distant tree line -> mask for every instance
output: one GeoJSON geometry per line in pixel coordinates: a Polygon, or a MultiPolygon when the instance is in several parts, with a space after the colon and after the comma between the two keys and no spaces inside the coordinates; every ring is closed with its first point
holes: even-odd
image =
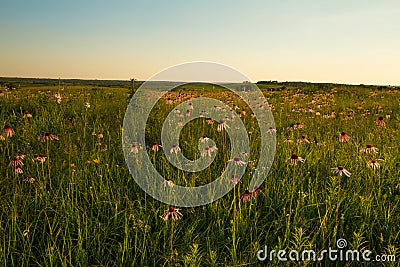
{"type": "Polygon", "coordinates": [[[30,78],[8,77],[0,77],[0,84],[3,88],[5,86],[9,88],[19,88],[19,85],[33,85],[54,86],[59,85],[63,86],[70,85],[86,85],[102,87],[115,87],[132,88],[133,84],[132,80],[134,80],[134,86],[136,87],[143,83],[135,79],[125,80],[95,80],[73,79],[62,79],[40,78],[30,78]]]}

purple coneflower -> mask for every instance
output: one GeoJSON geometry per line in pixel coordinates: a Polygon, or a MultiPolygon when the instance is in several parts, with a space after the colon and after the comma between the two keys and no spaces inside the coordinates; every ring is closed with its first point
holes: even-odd
{"type": "Polygon", "coordinates": [[[233,184],[234,185],[239,184],[237,183],[241,183],[241,182],[236,175],[232,174],[230,178],[229,177],[229,182],[233,184]]]}
{"type": "MultiPolygon", "coordinates": [[[[20,166],[24,166],[24,164],[21,159],[24,159],[22,158],[17,155],[18,156],[14,157],[14,159],[10,161],[9,166],[12,167],[16,168],[20,166]]],[[[23,156],[25,157],[24,154],[23,156]]]]}
{"type": "Polygon", "coordinates": [[[173,144],[171,149],[170,150],[171,155],[173,153],[177,154],[180,150],[181,152],[181,150],[177,144],[173,144]]]}
{"type": "Polygon", "coordinates": [[[379,149],[375,147],[370,144],[367,144],[365,147],[360,150],[360,152],[368,153],[373,152],[378,153],[379,151],[379,149]]]}
{"type": "Polygon", "coordinates": [[[23,118],[32,118],[32,116],[29,112],[25,112],[23,116],[23,118]]]}
{"type": "Polygon", "coordinates": [[[267,132],[270,133],[276,133],[277,131],[275,128],[271,127],[270,126],[267,132]]]}
{"type": "Polygon", "coordinates": [[[185,114],[186,114],[187,117],[190,117],[191,113],[190,110],[187,110],[185,114]]]}
{"type": "Polygon", "coordinates": [[[299,142],[303,142],[310,143],[310,142],[307,138],[306,136],[301,136],[298,140],[299,142]]]}
{"type": "Polygon", "coordinates": [[[32,177],[28,176],[30,177],[27,177],[23,180],[28,183],[33,183],[36,179],[32,177]]]}
{"type": "Polygon", "coordinates": [[[252,195],[254,198],[257,197],[258,194],[261,193],[264,195],[264,192],[258,187],[256,187],[252,192],[251,191],[252,195]]]}
{"type": "Polygon", "coordinates": [[[300,157],[295,153],[291,155],[291,157],[286,160],[288,162],[293,165],[296,165],[298,161],[299,162],[304,162],[304,159],[300,157]]]}
{"type": "Polygon", "coordinates": [[[20,153],[18,153],[15,157],[15,159],[21,159],[21,160],[25,159],[25,155],[24,155],[20,153]]]}
{"type": "Polygon", "coordinates": [[[206,120],[208,124],[213,124],[214,122],[212,118],[209,118],[206,120]]]}
{"type": "Polygon", "coordinates": [[[380,166],[380,164],[375,160],[371,160],[367,162],[367,166],[373,169],[374,170],[379,168],[380,166]]]}
{"type": "Polygon", "coordinates": [[[250,201],[252,194],[249,190],[245,190],[242,194],[241,192],[240,199],[241,202],[247,201],[250,201]]]}
{"type": "Polygon", "coordinates": [[[385,123],[384,118],[385,117],[381,116],[377,118],[379,119],[375,121],[376,125],[385,126],[385,123]]]}
{"type": "Polygon", "coordinates": [[[164,215],[163,213],[162,217],[166,222],[170,218],[174,221],[179,219],[183,216],[180,212],[179,209],[177,209],[172,206],[170,206],[166,211],[165,209],[164,215]]]}
{"type": "Polygon", "coordinates": [[[293,127],[294,129],[298,129],[303,128],[303,125],[299,122],[298,122],[294,124],[293,127]]]}
{"type": "Polygon", "coordinates": [[[3,130],[4,130],[5,136],[8,137],[12,137],[14,133],[14,132],[10,126],[6,125],[3,130]]]}
{"type": "Polygon", "coordinates": [[[199,117],[203,118],[207,113],[208,115],[207,111],[203,110],[199,113],[199,117]]]}
{"type": "Polygon", "coordinates": [[[36,160],[40,162],[40,163],[44,163],[46,159],[46,157],[42,154],[34,154],[34,159],[32,160],[36,160]]]}
{"type": "Polygon", "coordinates": [[[207,136],[203,135],[203,136],[199,138],[199,142],[202,143],[208,141],[209,139],[207,136]]]}
{"type": "Polygon", "coordinates": [[[130,150],[130,153],[134,153],[137,154],[139,152],[137,146],[135,145],[133,145],[130,150]]]}
{"type": "Polygon", "coordinates": [[[224,120],[221,119],[218,123],[217,130],[218,132],[222,132],[221,131],[226,129],[229,128],[229,127],[224,120]]]}
{"type": "Polygon", "coordinates": [[[201,152],[201,156],[205,156],[207,155],[211,157],[211,153],[219,149],[215,146],[209,145],[210,146],[206,146],[201,152]]]}
{"type": "Polygon", "coordinates": [[[155,142],[154,144],[153,142],[152,149],[155,153],[156,152],[160,149],[158,148],[162,146],[160,145],[159,144],[155,142]]]}
{"type": "Polygon", "coordinates": [[[341,132],[339,139],[340,142],[348,142],[350,138],[345,132],[341,132]]]}
{"type": "Polygon", "coordinates": [[[347,170],[342,167],[343,166],[339,166],[335,168],[332,168],[332,172],[334,173],[338,173],[341,177],[344,173],[345,176],[350,177],[351,175],[351,173],[347,170]]]}
{"type": "Polygon", "coordinates": [[[247,164],[247,163],[243,161],[238,157],[234,157],[233,159],[228,160],[228,162],[232,162],[238,165],[242,166],[247,164]]]}
{"type": "Polygon", "coordinates": [[[55,135],[48,132],[46,132],[46,133],[39,136],[38,137],[39,142],[40,140],[42,141],[55,140],[59,140],[59,138],[55,135]]]}
{"type": "Polygon", "coordinates": [[[56,98],[56,101],[59,105],[61,102],[62,96],[60,94],[56,93],[52,95],[56,98]]]}
{"type": "Polygon", "coordinates": [[[163,186],[166,187],[166,186],[173,187],[174,185],[174,184],[171,179],[167,178],[169,179],[167,179],[163,182],[163,186]]]}

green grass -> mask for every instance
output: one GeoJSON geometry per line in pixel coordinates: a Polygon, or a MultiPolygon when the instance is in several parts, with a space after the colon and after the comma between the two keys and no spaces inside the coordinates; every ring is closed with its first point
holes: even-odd
{"type": "MultiPolygon", "coordinates": [[[[313,249],[317,251],[330,247],[335,248],[337,239],[346,238],[349,249],[371,250],[374,254],[395,254],[399,259],[400,229],[400,112],[400,91],[373,87],[328,86],[317,88],[312,85],[292,86],[278,90],[269,85],[260,85],[262,90],[272,107],[277,127],[277,150],[273,167],[261,188],[265,192],[248,202],[239,202],[239,196],[246,188],[257,163],[249,164],[241,184],[220,200],[202,207],[181,209],[183,217],[176,221],[164,221],[161,217],[168,206],[153,199],[142,191],[130,175],[123,156],[121,141],[122,122],[129,100],[130,90],[122,88],[94,88],[87,86],[72,86],[59,90],[57,86],[23,87],[17,90],[4,91],[0,99],[0,126],[9,125],[16,133],[0,143],[0,264],[7,266],[258,266],[257,251],[267,245],[269,249],[313,249]],[[15,174],[9,163],[18,152],[26,155],[22,174],[15,174]],[[352,173],[351,177],[338,176],[330,170],[340,164],[352,173]],[[364,154],[359,150],[367,144],[372,144],[381,150],[378,154],[364,154]],[[41,142],[37,137],[46,132],[54,133],[60,140],[41,142]],[[294,152],[306,161],[293,166],[285,161],[294,152]],[[380,169],[372,170],[365,165],[371,159],[382,159],[380,169]],[[34,154],[44,154],[47,158],[44,164],[32,161],[34,154]],[[343,130],[351,137],[348,143],[339,143],[339,135],[343,130]],[[289,131],[288,126],[299,121],[304,128],[289,131]],[[385,116],[386,127],[376,126],[378,116],[385,116]],[[64,97],[59,106],[51,95],[57,92],[64,97]],[[297,142],[302,135],[307,136],[311,143],[297,142]],[[34,183],[24,182],[25,177],[35,177],[34,183]],[[29,111],[34,117],[23,118],[25,111],[29,111]],[[100,132],[105,136],[101,139],[97,136],[100,132]],[[85,103],[90,103],[90,108],[85,107],[85,103]]],[[[174,106],[166,104],[163,98],[153,110],[146,131],[147,148],[155,166],[162,175],[181,185],[197,185],[207,183],[220,175],[229,159],[229,140],[203,119],[194,120],[185,126],[181,134],[181,145],[184,154],[191,158],[200,157],[197,148],[198,138],[204,134],[213,139],[219,148],[215,162],[203,172],[188,174],[178,170],[168,163],[161,150],[153,155],[152,142],[161,142],[160,134],[163,120],[174,106]]],[[[253,132],[250,137],[251,159],[256,161],[260,141],[259,130],[248,107],[241,101],[222,89],[194,85],[184,87],[196,96],[203,94],[240,107],[247,109],[247,116],[242,118],[247,129],[253,132]]],[[[343,264],[324,261],[322,265],[343,264]]],[[[314,265],[314,262],[301,262],[300,265],[314,265]]]]}

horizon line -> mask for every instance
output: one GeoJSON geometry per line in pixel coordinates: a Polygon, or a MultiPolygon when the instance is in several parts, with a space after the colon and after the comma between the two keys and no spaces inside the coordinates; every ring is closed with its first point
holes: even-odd
{"type": "MultiPolygon", "coordinates": [[[[400,87],[400,85],[386,84],[381,84],[359,83],[353,83],[339,82],[327,81],[305,80],[264,80],[262,79],[255,82],[251,81],[242,81],[245,82],[249,82],[255,84],[259,82],[292,83],[300,83],[323,84],[347,85],[358,86],[379,86],[396,87],[400,87]]],[[[118,79],[114,78],[109,79],[105,78],[66,78],[56,77],[58,78],[50,77],[33,77],[11,76],[0,76],[0,79],[33,79],[56,80],[65,80],[98,81],[119,81],[130,82],[132,78],[130,79],[118,79]]],[[[149,80],[143,80],[135,79],[136,82],[145,82],[149,80]]],[[[181,81],[159,81],[162,82],[183,82],[181,81]]],[[[202,81],[193,81],[193,83],[202,83],[202,81]]],[[[231,83],[233,82],[227,81],[222,82],[225,83],[231,83]]],[[[204,82],[207,83],[213,83],[211,82],[204,82]]],[[[190,83],[189,81],[185,83],[190,83]]],[[[216,82],[218,81],[213,81],[216,82]]]]}

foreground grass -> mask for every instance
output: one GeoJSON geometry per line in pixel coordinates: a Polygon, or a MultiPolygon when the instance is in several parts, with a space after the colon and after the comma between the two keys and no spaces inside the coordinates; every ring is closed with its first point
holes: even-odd
{"type": "MultiPolygon", "coordinates": [[[[263,192],[249,202],[239,202],[239,195],[245,190],[255,164],[250,164],[242,183],[222,199],[202,207],[181,209],[183,216],[180,220],[165,222],[161,217],[167,206],[154,200],[143,192],[132,179],[126,166],[121,147],[121,132],[123,116],[129,100],[129,90],[121,88],[66,87],[62,90],[56,87],[25,88],[4,92],[0,99],[0,126],[9,125],[15,134],[0,142],[0,262],[5,266],[43,265],[48,266],[219,266],[233,265],[248,266],[258,265],[257,251],[267,245],[270,250],[313,249],[317,251],[336,246],[337,239],[346,238],[350,249],[371,250],[374,254],[396,254],[399,258],[400,192],[400,136],[399,91],[386,89],[341,86],[312,89],[305,87],[274,90],[269,86],[261,87],[272,107],[277,125],[277,151],[273,168],[262,187],[263,192]],[[21,174],[15,174],[15,168],[8,166],[18,152],[26,156],[21,174]],[[352,173],[350,177],[334,175],[330,169],[341,165],[352,173]],[[286,162],[293,152],[306,159],[303,163],[291,165],[286,162]],[[380,148],[379,153],[364,154],[359,151],[368,143],[380,148]],[[38,141],[38,136],[47,132],[57,135],[59,140],[38,141]],[[377,160],[381,168],[374,170],[367,167],[367,161],[377,160]],[[344,130],[350,137],[349,142],[339,143],[339,135],[344,130]],[[46,155],[46,162],[32,161],[34,154],[46,155]],[[386,126],[379,126],[374,123],[380,115],[385,118],[386,126]],[[291,130],[286,127],[299,121],[303,128],[291,130]],[[58,105],[52,94],[58,92],[64,97],[58,105]],[[300,136],[306,136],[310,142],[298,142],[300,136]],[[32,118],[23,118],[26,111],[32,113],[32,118]],[[28,176],[35,179],[32,183],[24,181],[28,176]]],[[[206,183],[220,174],[229,158],[229,141],[216,131],[216,125],[206,125],[203,120],[195,120],[187,125],[182,132],[182,150],[196,158],[197,139],[204,134],[216,141],[219,148],[217,159],[208,169],[198,175],[186,175],[168,164],[161,151],[154,153],[153,162],[160,173],[171,178],[177,184],[206,183]]],[[[242,117],[251,134],[252,159],[257,161],[257,148],[260,141],[251,111],[241,102],[219,89],[205,88],[204,95],[228,102],[232,101],[248,113],[242,117]]],[[[174,105],[160,101],[150,119],[146,137],[149,153],[153,142],[160,142],[160,132],[163,120],[174,105]]],[[[203,88],[194,87],[190,89],[197,97],[203,88]]],[[[314,262],[302,262],[305,266],[314,262]]],[[[171,98],[176,99],[176,91],[171,98]]],[[[326,265],[335,263],[324,261],[326,265]]]]}

